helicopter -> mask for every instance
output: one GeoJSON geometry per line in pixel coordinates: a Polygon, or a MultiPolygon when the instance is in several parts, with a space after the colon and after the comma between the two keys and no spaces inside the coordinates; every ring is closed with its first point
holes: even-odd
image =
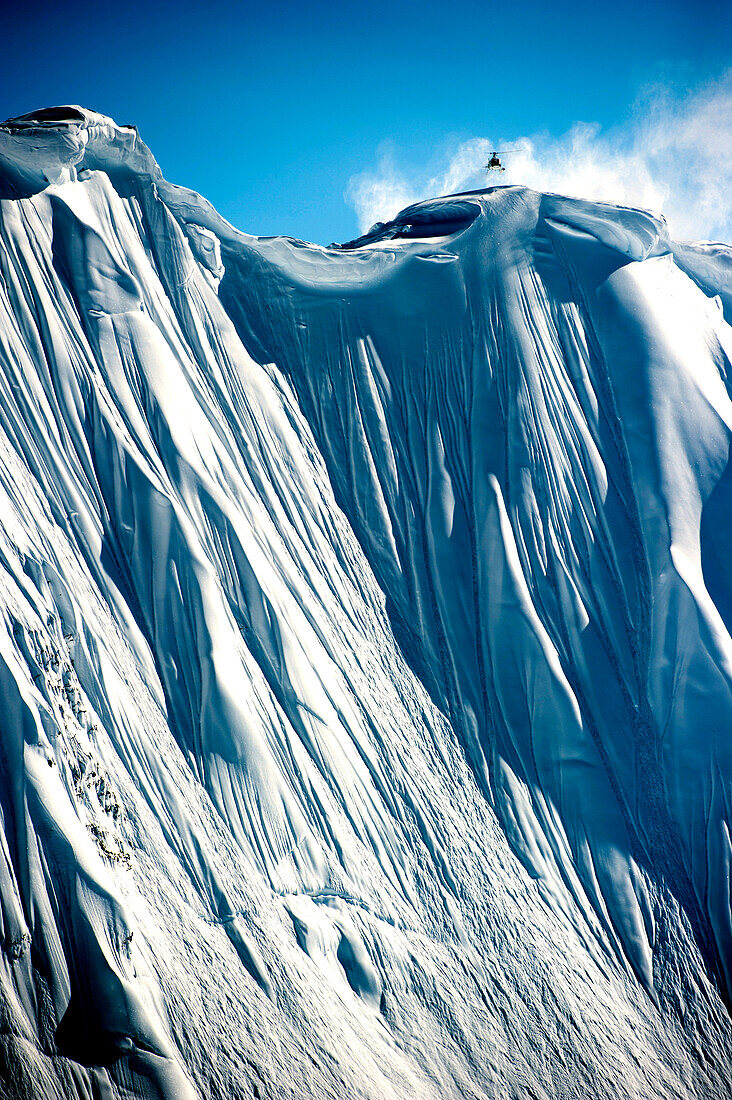
{"type": "Polygon", "coordinates": [[[503,172],[507,169],[501,163],[500,157],[508,153],[513,151],[513,149],[498,151],[493,151],[488,163],[484,166],[485,170],[503,172]]]}

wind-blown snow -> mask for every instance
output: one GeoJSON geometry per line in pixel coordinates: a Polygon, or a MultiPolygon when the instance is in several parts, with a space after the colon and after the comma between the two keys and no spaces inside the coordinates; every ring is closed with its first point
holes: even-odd
{"type": "Polygon", "coordinates": [[[198,195],[167,183],[135,131],[79,108],[60,108],[0,126],[0,568],[2,1011],[0,1074],[11,1097],[337,1097],[725,1097],[731,1084],[730,724],[729,449],[732,409],[727,390],[729,254],[723,246],[672,245],[662,221],[640,211],[505,188],[421,203],[364,239],[333,249],[238,234],[198,195]]]}
{"type": "Polygon", "coordinates": [[[727,69],[718,80],[684,91],[657,83],[644,88],[629,117],[617,127],[605,131],[598,123],[578,122],[560,136],[542,132],[507,140],[497,134],[448,143],[427,162],[407,168],[402,150],[384,142],[377,151],[376,164],[350,178],[346,198],[353,205],[363,232],[377,220],[394,217],[403,207],[433,195],[478,187],[485,178],[485,166],[494,149],[509,149],[500,183],[523,183],[533,189],[663,211],[675,236],[729,240],[732,233],[732,69],[727,69]]]}

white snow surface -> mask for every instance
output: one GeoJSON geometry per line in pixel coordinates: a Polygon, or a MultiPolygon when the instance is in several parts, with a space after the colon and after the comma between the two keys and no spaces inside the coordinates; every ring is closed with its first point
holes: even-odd
{"type": "Polygon", "coordinates": [[[355,1098],[387,1100],[728,1097],[732,1088],[732,840],[732,487],[729,371],[732,252],[723,245],[674,244],[654,214],[506,187],[424,202],[341,249],[240,234],[195,193],[168,183],[134,129],[75,106],[43,111],[0,125],[0,1092],[14,1098],[355,1098]]]}

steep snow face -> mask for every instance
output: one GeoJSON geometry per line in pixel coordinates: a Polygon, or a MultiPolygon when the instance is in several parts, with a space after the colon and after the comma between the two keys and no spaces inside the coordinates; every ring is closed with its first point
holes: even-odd
{"type": "Polygon", "coordinates": [[[654,946],[666,936],[648,896],[648,878],[663,882],[683,906],[710,967],[720,966],[729,989],[731,953],[729,810],[732,648],[723,617],[710,595],[724,589],[728,495],[725,491],[732,409],[726,387],[729,336],[719,299],[711,299],[681,270],[685,263],[710,278],[715,258],[708,249],[680,248],[677,264],[663,224],[646,213],[509,189],[419,204],[335,255],[286,241],[263,241],[229,256],[221,296],[242,331],[288,372],[327,459],[335,488],[386,594],[397,637],[464,745],[481,787],[492,801],[517,852],[563,908],[600,927],[651,993],[665,978],[654,970],[654,946]],[[709,498],[715,521],[701,522],[709,498]]]}
{"type": "Polygon", "coordinates": [[[732,411],[726,388],[728,330],[712,291],[725,292],[725,250],[672,245],[653,216],[509,188],[423,203],[339,250],[238,234],[198,195],[167,183],[135,131],[78,108],[54,108],[0,127],[0,562],[2,1011],[0,1075],[10,1096],[320,1097],[727,1096],[730,1086],[730,721],[729,440],[732,411]]]}

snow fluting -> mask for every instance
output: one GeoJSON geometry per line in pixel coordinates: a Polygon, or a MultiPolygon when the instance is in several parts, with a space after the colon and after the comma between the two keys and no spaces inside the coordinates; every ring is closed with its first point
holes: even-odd
{"type": "Polygon", "coordinates": [[[135,129],[75,106],[38,111],[0,127],[0,1093],[14,1098],[357,1098],[384,1100],[728,1097],[732,1088],[732,798],[732,405],[728,391],[732,253],[725,244],[675,243],[656,214],[503,186],[418,204],[354,242],[327,247],[237,232],[198,194],[167,182],[135,129]]]}

